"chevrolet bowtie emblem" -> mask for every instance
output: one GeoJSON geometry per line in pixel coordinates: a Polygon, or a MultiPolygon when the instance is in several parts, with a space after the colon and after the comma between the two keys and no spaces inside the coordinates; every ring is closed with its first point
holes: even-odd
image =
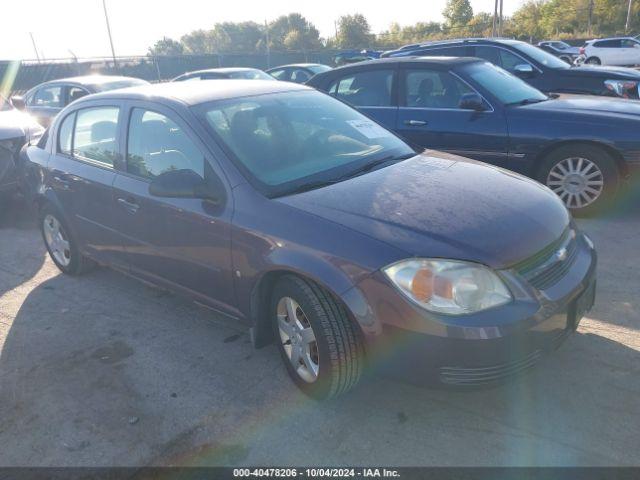
{"type": "Polygon", "coordinates": [[[556,255],[555,255],[558,261],[564,261],[567,257],[567,253],[568,253],[566,248],[560,248],[556,253],[556,255]]]}

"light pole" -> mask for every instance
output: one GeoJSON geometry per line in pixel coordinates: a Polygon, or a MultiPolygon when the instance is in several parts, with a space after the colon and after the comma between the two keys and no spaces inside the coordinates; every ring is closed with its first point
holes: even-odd
{"type": "Polygon", "coordinates": [[[36,56],[39,64],[40,62],[40,56],[37,49],[35,40],[32,32],[29,33],[36,56]]]}
{"type": "Polygon", "coordinates": [[[102,0],[107,30],[109,38],[112,55],[114,64],[114,68],[118,69],[117,68],[117,61],[114,47],[108,14],[106,4],[106,0],[102,0]]]}
{"type": "Polygon", "coordinates": [[[625,33],[628,32],[630,26],[630,22],[632,7],[632,1],[634,0],[629,0],[628,5],[628,9],[626,22],[625,29],[625,33]]]}

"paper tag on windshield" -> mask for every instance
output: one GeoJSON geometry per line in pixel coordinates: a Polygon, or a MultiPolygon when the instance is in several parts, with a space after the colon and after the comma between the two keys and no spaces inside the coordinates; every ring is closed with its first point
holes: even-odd
{"type": "Polygon", "coordinates": [[[357,130],[367,138],[372,139],[392,136],[389,132],[382,127],[373,122],[369,120],[351,120],[346,122],[357,130]]]}

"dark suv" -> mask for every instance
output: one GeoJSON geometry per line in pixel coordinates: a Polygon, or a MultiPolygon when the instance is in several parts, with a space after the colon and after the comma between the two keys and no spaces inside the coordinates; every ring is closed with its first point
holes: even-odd
{"type": "Polygon", "coordinates": [[[626,68],[603,67],[595,68],[587,66],[573,67],[557,57],[539,48],[525,42],[507,39],[462,39],[407,46],[394,51],[385,52],[381,57],[430,56],[476,57],[486,60],[518,76],[533,86],[544,92],[584,94],[614,96],[637,99],[640,97],[640,72],[626,68]]]}

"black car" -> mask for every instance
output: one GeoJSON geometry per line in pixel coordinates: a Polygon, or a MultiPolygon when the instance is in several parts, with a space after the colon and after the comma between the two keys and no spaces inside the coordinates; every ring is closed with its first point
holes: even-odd
{"type": "Polygon", "coordinates": [[[28,115],[15,109],[4,97],[0,96],[0,210],[2,210],[4,201],[3,197],[18,190],[20,186],[19,167],[19,152],[25,144],[42,136],[43,128],[28,115]]]}
{"type": "Polygon", "coordinates": [[[98,75],[89,75],[48,81],[31,89],[23,96],[12,96],[11,101],[16,109],[24,110],[35,118],[42,126],[47,127],[60,110],[72,102],[90,94],[121,88],[150,84],[147,81],[135,78],[118,76],[98,75]]]}
{"type": "Polygon", "coordinates": [[[561,59],[569,64],[573,64],[576,59],[580,56],[580,47],[574,47],[562,41],[542,41],[537,44],[538,47],[561,59]]]}
{"type": "Polygon", "coordinates": [[[235,67],[226,67],[224,68],[217,68],[188,72],[181,75],[173,79],[172,82],[207,80],[230,79],[261,80],[274,80],[271,76],[263,71],[255,68],[235,67]]]}
{"type": "Polygon", "coordinates": [[[266,72],[278,80],[282,81],[286,81],[303,84],[315,75],[321,73],[331,70],[332,67],[322,64],[305,63],[301,64],[295,64],[279,66],[271,69],[266,72]]]}
{"type": "Polygon", "coordinates": [[[507,39],[462,39],[428,43],[412,48],[406,48],[383,53],[382,57],[430,56],[477,57],[488,61],[516,75],[543,92],[568,93],[613,96],[636,99],[640,98],[640,72],[629,68],[608,67],[594,68],[587,66],[573,67],[555,56],[539,48],[525,42],[507,39]]]}
{"type": "Polygon", "coordinates": [[[350,104],[420,148],[441,150],[487,162],[525,174],[544,183],[560,197],[568,208],[577,213],[590,213],[610,204],[621,185],[621,180],[640,165],[640,103],[616,98],[570,95],[546,95],[504,70],[488,62],[474,58],[413,57],[409,58],[388,58],[339,68],[313,78],[308,84],[329,93],[350,104]]]}

